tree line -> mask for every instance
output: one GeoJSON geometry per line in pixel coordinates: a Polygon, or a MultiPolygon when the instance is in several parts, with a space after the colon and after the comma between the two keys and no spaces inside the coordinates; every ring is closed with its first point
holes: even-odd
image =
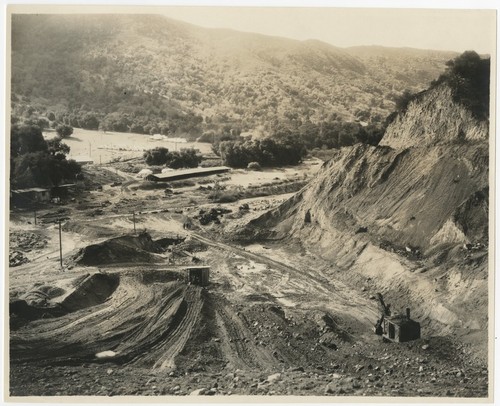
{"type": "Polygon", "coordinates": [[[69,146],[63,143],[59,136],[49,140],[45,140],[42,134],[40,127],[28,124],[20,123],[22,124],[14,124],[11,128],[10,163],[11,189],[35,187],[50,187],[59,185],[64,181],[74,181],[81,172],[81,168],[79,164],[72,160],[67,160],[66,157],[70,150],[69,146]]]}
{"type": "Polygon", "coordinates": [[[192,148],[185,148],[178,151],[170,151],[166,148],[162,147],[158,147],[144,152],[143,156],[147,165],[163,165],[172,169],[187,168],[196,168],[201,162],[202,158],[198,151],[192,148]]]}

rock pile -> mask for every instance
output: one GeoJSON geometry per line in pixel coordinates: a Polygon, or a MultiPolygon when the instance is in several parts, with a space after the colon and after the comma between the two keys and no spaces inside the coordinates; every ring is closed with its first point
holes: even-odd
{"type": "Polygon", "coordinates": [[[30,261],[28,259],[22,252],[18,251],[13,251],[9,253],[9,266],[11,267],[15,267],[26,263],[30,261]]]}
{"type": "Polygon", "coordinates": [[[198,214],[193,217],[196,219],[198,219],[201,225],[207,225],[213,222],[215,224],[220,224],[220,220],[219,217],[221,217],[225,214],[233,212],[231,210],[222,208],[213,208],[208,211],[201,209],[198,214]]]}

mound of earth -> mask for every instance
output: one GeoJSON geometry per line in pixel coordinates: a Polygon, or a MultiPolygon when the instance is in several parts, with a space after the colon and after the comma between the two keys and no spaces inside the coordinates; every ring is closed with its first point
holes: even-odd
{"type": "Polygon", "coordinates": [[[60,287],[45,285],[37,286],[32,289],[21,297],[11,299],[9,305],[10,321],[10,325],[13,330],[20,328],[31,321],[43,318],[61,317],[69,313],[94,306],[103,303],[109,298],[119,285],[120,279],[119,275],[113,274],[96,273],[84,275],[73,281],[73,288],[68,293],[60,287]]]}
{"type": "Polygon", "coordinates": [[[74,262],[80,265],[89,266],[93,266],[121,263],[157,262],[159,259],[152,254],[164,252],[162,246],[152,240],[151,236],[147,232],[143,232],[138,235],[126,235],[110,239],[97,244],[93,244],[79,250],[73,257],[74,262]]]}
{"type": "Polygon", "coordinates": [[[94,306],[102,303],[109,298],[111,294],[115,291],[119,284],[120,278],[118,274],[111,274],[95,273],[97,274],[88,275],[80,282],[70,294],[66,296],[60,304],[62,308],[69,312],[73,312],[82,309],[94,306]]]}

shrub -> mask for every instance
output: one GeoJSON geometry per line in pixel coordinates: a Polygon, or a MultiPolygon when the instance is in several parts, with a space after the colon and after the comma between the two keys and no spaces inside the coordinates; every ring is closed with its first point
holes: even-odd
{"type": "Polygon", "coordinates": [[[62,138],[65,138],[70,136],[73,132],[73,127],[72,127],[69,125],[63,124],[58,126],[57,125],[56,130],[57,134],[62,138]]]}
{"type": "Polygon", "coordinates": [[[149,150],[145,151],[143,156],[145,160],[145,162],[149,165],[163,165],[167,162],[169,154],[169,150],[167,148],[161,147],[156,147],[156,148],[149,150]]]}
{"type": "Polygon", "coordinates": [[[259,171],[261,170],[261,167],[259,163],[257,162],[250,162],[247,167],[248,170],[259,171]]]}

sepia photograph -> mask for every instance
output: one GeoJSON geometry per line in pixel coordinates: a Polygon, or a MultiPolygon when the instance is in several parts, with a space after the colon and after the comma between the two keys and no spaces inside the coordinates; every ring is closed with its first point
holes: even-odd
{"type": "Polygon", "coordinates": [[[114,401],[264,402],[315,401],[329,402],[436,401],[484,403],[493,399],[494,301],[494,177],[497,9],[482,9],[205,6],[75,6],[8,5],[6,19],[5,228],[5,296],[4,397],[9,402],[114,401]]]}

